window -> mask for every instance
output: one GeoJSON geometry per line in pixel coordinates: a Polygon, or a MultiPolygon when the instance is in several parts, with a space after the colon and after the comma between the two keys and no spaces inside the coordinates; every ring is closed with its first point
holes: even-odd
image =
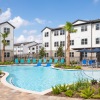
{"type": "Polygon", "coordinates": [[[100,38],[96,38],[96,44],[100,44],[100,38]]]}
{"type": "Polygon", "coordinates": [[[10,45],[10,40],[6,40],[7,45],[10,45]]]}
{"type": "Polygon", "coordinates": [[[50,55],[47,53],[46,52],[45,57],[48,57],[50,55]]]}
{"type": "Polygon", "coordinates": [[[65,41],[60,41],[60,46],[65,46],[65,41]]]}
{"type": "Polygon", "coordinates": [[[41,46],[38,47],[41,48],[41,46]]]}
{"type": "Polygon", "coordinates": [[[83,52],[82,55],[82,57],[87,57],[87,52],[83,52]]]}
{"type": "Polygon", "coordinates": [[[82,27],[81,25],[81,32],[86,31],[87,31],[87,25],[83,25],[82,27]]]}
{"type": "Polygon", "coordinates": [[[65,31],[64,30],[60,30],[60,35],[65,35],[65,31]]]}
{"type": "Polygon", "coordinates": [[[35,52],[32,52],[32,54],[35,54],[35,52]]]}
{"type": "Polygon", "coordinates": [[[81,44],[84,45],[88,44],[86,37],[85,39],[81,39],[81,44]]]}
{"type": "Polygon", "coordinates": [[[4,28],[4,33],[10,33],[10,28],[4,28]]]}
{"type": "Polygon", "coordinates": [[[54,53],[54,57],[57,57],[57,53],[54,53]]]}
{"type": "Polygon", "coordinates": [[[45,42],[45,47],[49,47],[49,43],[47,42],[45,42]]]}
{"type": "Polygon", "coordinates": [[[36,49],[38,49],[38,46],[36,46],[36,49]]]}
{"type": "Polygon", "coordinates": [[[97,23],[96,26],[96,30],[100,30],[100,23],[97,23]]]}
{"type": "Polygon", "coordinates": [[[34,48],[31,49],[34,50],[34,48]]]}
{"type": "Polygon", "coordinates": [[[23,52],[23,50],[18,50],[18,52],[23,52]]]}
{"type": "Polygon", "coordinates": [[[54,42],[54,47],[58,47],[59,46],[59,42],[54,42]]]}
{"type": "Polygon", "coordinates": [[[70,45],[74,45],[74,40],[70,40],[70,45]]]}
{"type": "Polygon", "coordinates": [[[54,36],[58,36],[58,31],[56,31],[58,30],[54,31],[54,36]]]}
{"type": "Polygon", "coordinates": [[[70,52],[70,57],[74,57],[74,52],[70,52]]]}
{"type": "Polygon", "coordinates": [[[4,57],[10,57],[10,53],[9,52],[5,52],[4,55],[4,57]]]}
{"type": "Polygon", "coordinates": [[[49,36],[49,32],[45,32],[45,37],[48,37],[49,36]]]}

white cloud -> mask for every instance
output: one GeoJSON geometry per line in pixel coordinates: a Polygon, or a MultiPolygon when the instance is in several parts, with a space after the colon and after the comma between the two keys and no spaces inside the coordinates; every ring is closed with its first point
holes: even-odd
{"type": "Polygon", "coordinates": [[[64,25],[65,24],[62,24],[58,25],[58,27],[63,27],[64,25]]]}
{"type": "Polygon", "coordinates": [[[37,31],[38,30],[33,30],[27,31],[29,30],[23,30],[23,33],[31,35],[36,33],[37,31]]]}
{"type": "Polygon", "coordinates": [[[39,24],[51,23],[52,23],[52,21],[48,21],[43,19],[37,18],[35,18],[34,21],[35,21],[39,24]]]}
{"type": "Polygon", "coordinates": [[[40,24],[44,24],[45,22],[46,21],[38,18],[33,19],[38,23],[40,24]]]}
{"type": "Polygon", "coordinates": [[[9,7],[6,11],[1,13],[0,18],[0,22],[8,21],[11,17],[11,11],[9,7]]]}
{"type": "Polygon", "coordinates": [[[15,41],[14,42],[16,43],[25,42],[26,39],[25,39],[24,35],[20,35],[17,39],[15,36],[15,41]]]}
{"type": "Polygon", "coordinates": [[[22,17],[18,16],[13,19],[9,21],[9,22],[17,28],[21,27],[22,26],[26,26],[30,24],[30,22],[21,18],[22,17]]]}
{"type": "Polygon", "coordinates": [[[40,34],[37,35],[38,34],[33,35],[30,35],[26,37],[24,35],[20,35],[20,36],[16,38],[16,36],[14,42],[17,43],[26,42],[35,41],[39,43],[43,42],[42,41],[42,35],[40,34]]]}

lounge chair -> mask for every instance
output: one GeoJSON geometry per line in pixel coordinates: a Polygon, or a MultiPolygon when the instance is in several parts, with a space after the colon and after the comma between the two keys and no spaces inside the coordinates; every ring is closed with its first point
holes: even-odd
{"type": "Polygon", "coordinates": [[[89,66],[91,66],[96,63],[95,60],[89,60],[88,63],[89,66]]]}
{"type": "Polygon", "coordinates": [[[33,58],[32,63],[36,64],[36,59],[34,59],[33,58]]]}
{"type": "Polygon", "coordinates": [[[64,64],[65,60],[64,62],[64,58],[61,58],[60,63],[63,64],[64,64]]]}
{"type": "Polygon", "coordinates": [[[58,59],[54,59],[54,64],[58,63],[58,59]]]}
{"type": "Polygon", "coordinates": [[[42,63],[42,59],[40,59],[39,58],[38,63],[42,63]]]}
{"type": "Polygon", "coordinates": [[[15,59],[15,64],[19,64],[18,58],[15,59]]]}
{"type": "Polygon", "coordinates": [[[82,60],[82,65],[87,65],[87,60],[85,59],[82,60]]]}
{"type": "Polygon", "coordinates": [[[29,64],[31,63],[30,58],[27,59],[27,60],[28,65],[29,64]]]}
{"type": "Polygon", "coordinates": [[[43,59],[43,63],[46,63],[48,61],[45,59],[43,59]]]}
{"type": "Polygon", "coordinates": [[[51,64],[52,63],[52,59],[49,59],[49,63],[51,64]]]}
{"type": "Polygon", "coordinates": [[[52,59],[49,59],[49,61],[46,65],[45,67],[50,67],[52,63],[52,59]]]}
{"type": "Polygon", "coordinates": [[[39,59],[37,65],[34,67],[41,66],[42,60],[43,59],[39,59]]]}
{"type": "Polygon", "coordinates": [[[24,59],[20,59],[20,63],[22,64],[26,63],[24,61],[24,59]]]}
{"type": "Polygon", "coordinates": [[[52,64],[48,62],[46,65],[46,66],[43,67],[50,67],[51,65],[52,64]]]}
{"type": "Polygon", "coordinates": [[[41,66],[41,63],[38,62],[36,66],[41,66]]]}

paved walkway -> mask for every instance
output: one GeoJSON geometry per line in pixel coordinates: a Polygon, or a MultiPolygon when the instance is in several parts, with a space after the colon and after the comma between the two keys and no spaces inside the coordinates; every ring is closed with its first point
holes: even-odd
{"type": "Polygon", "coordinates": [[[33,94],[27,93],[22,92],[14,90],[5,86],[0,82],[0,100],[82,100],[84,99],[71,98],[61,97],[51,96],[47,96],[43,95],[45,96],[33,94]]]}

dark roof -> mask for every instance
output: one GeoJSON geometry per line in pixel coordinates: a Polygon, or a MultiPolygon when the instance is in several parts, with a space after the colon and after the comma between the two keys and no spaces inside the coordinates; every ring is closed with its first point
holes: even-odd
{"type": "MultiPolygon", "coordinates": [[[[83,20],[79,19],[71,23],[73,24],[77,22],[78,21],[83,21],[85,23],[76,24],[72,26],[77,26],[87,24],[93,23],[91,24],[100,22],[100,19],[92,20],[83,20]]],[[[41,32],[47,28],[49,28],[51,31],[63,29],[63,27],[53,28],[45,27],[41,32]]]]}
{"type": "Polygon", "coordinates": [[[78,21],[89,22],[87,20],[83,20],[79,19],[71,23],[73,24],[77,22],[78,21]]]}
{"type": "Polygon", "coordinates": [[[33,46],[36,46],[43,43],[38,43],[30,46],[29,47],[29,48],[33,46]]]}
{"type": "Polygon", "coordinates": [[[82,23],[74,25],[75,26],[87,24],[90,24],[91,22],[91,24],[100,22],[100,19],[95,19],[97,20],[86,20],[88,21],[84,20],[76,20],[76,21],[71,24],[73,24],[78,21],[82,21],[86,23],[82,23]]]}
{"type": "Polygon", "coordinates": [[[47,28],[51,30],[53,29],[49,27],[45,27],[41,32],[47,28]]]}
{"type": "Polygon", "coordinates": [[[7,21],[5,22],[0,23],[0,25],[7,23],[10,25],[14,28],[15,28],[12,24],[7,21]]]}
{"type": "Polygon", "coordinates": [[[32,42],[25,42],[19,43],[15,43],[14,46],[20,46],[21,44],[25,45],[33,42],[37,43],[34,41],[30,41],[32,42]]]}
{"type": "Polygon", "coordinates": [[[51,31],[63,29],[63,27],[53,28],[45,27],[41,32],[47,28],[49,28],[51,31]]]}
{"type": "Polygon", "coordinates": [[[56,28],[52,28],[52,31],[57,30],[63,29],[63,27],[60,27],[56,28]]]}

